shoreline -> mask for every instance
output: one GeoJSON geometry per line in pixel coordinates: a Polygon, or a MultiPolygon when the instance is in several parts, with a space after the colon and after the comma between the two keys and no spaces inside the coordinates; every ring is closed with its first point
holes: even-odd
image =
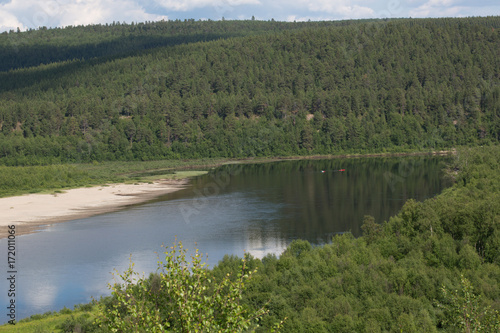
{"type": "Polygon", "coordinates": [[[0,198],[0,209],[2,216],[0,223],[0,239],[8,236],[8,225],[16,225],[16,236],[30,234],[38,231],[55,223],[59,223],[116,211],[132,205],[146,202],[162,195],[174,192],[185,188],[189,181],[188,179],[175,180],[169,179],[161,179],[150,183],[124,184],[113,184],[65,190],[61,193],[49,194],[31,194],[19,196],[0,198]]]}
{"type": "MultiPolygon", "coordinates": [[[[273,161],[289,160],[330,159],[339,159],[343,158],[347,159],[356,158],[362,158],[385,157],[398,157],[421,156],[451,156],[456,154],[456,149],[455,148],[448,150],[433,151],[429,151],[403,152],[391,152],[377,153],[355,154],[326,155],[317,155],[295,156],[274,157],[261,159],[259,158],[255,158],[256,163],[262,162],[273,161]]],[[[235,161],[239,162],[247,162],[251,163],[255,161],[250,158],[235,161]]]]}
{"type": "MultiPolygon", "coordinates": [[[[29,194],[0,198],[0,209],[2,216],[0,223],[0,239],[8,237],[8,225],[16,225],[16,236],[37,232],[53,224],[94,216],[119,210],[131,205],[143,203],[163,195],[184,189],[189,182],[189,177],[181,179],[156,179],[149,183],[141,182],[134,184],[114,183],[110,184],[76,188],[64,190],[60,193],[44,194],[29,194]]],[[[392,153],[328,155],[294,156],[282,157],[260,158],[231,159],[221,163],[215,163],[212,167],[236,163],[248,164],[255,163],[263,163],[290,160],[378,157],[431,156],[455,155],[456,149],[449,150],[426,152],[392,153]]],[[[185,167],[180,170],[190,167],[185,167]]]]}

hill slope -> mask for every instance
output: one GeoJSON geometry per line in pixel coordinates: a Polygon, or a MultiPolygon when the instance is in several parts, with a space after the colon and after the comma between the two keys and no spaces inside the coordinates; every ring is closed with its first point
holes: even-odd
{"type": "Polygon", "coordinates": [[[339,22],[305,24],[244,21],[200,22],[167,22],[132,26],[88,27],[19,33],[45,36],[26,46],[28,50],[39,47],[51,50],[39,59],[20,56],[19,64],[15,62],[16,54],[13,50],[0,75],[0,163],[11,165],[100,160],[254,156],[335,153],[345,151],[373,151],[449,147],[455,145],[498,142],[500,135],[500,55],[499,17],[485,18],[339,22]],[[64,44],[53,42],[49,34],[65,39],[64,44]],[[26,68],[17,68],[49,61],[57,62],[26,68]],[[92,36],[91,29],[98,30],[102,40],[92,36]],[[50,54],[72,49],[58,58],[50,54]],[[71,60],[71,53],[81,60],[71,60]]]}

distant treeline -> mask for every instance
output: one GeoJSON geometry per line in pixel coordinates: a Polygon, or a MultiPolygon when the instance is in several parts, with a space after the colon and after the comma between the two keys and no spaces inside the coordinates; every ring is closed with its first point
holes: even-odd
{"type": "Polygon", "coordinates": [[[93,26],[13,32],[0,35],[2,50],[0,80],[0,164],[26,165],[99,160],[145,160],[169,158],[230,157],[326,154],[349,151],[370,152],[440,148],[462,145],[497,143],[500,137],[500,17],[454,19],[412,19],[298,23],[250,21],[180,21],[127,25],[93,26]]]}

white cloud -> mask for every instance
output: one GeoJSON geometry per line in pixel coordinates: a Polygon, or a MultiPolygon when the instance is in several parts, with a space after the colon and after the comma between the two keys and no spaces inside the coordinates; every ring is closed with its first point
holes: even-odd
{"type": "Polygon", "coordinates": [[[290,22],[296,21],[297,22],[318,21],[329,21],[334,20],[337,18],[330,16],[314,16],[312,15],[308,16],[304,16],[290,15],[285,18],[285,21],[290,22]]]}
{"type": "Polygon", "coordinates": [[[62,7],[61,25],[85,25],[95,23],[105,23],[115,21],[129,22],[136,21],[140,22],[145,21],[167,19],[167,16],[146,13],[144,8],[133,1],[107,0],[81,0],[77,1],[67,1],[68,3],[62,7]]]}
{"type": "Polygon", "coordinates": [[[257,5],[261,4],[259,0],[156,0],[157,4],[169,10],[178,11],[186,11],[206,7],[233,7],[243,5],[257,5]]]}
{"type": "Polygon", "coordinates": [[[56,27],[71,25],[84,25],[117,21],[129,23],[133,21],[138,22],[168,19],[167,13],[171,19],[204,18],[219,19],[223,16],[232,18],[247,19],[254,15],[260,19],[267,20],[271,18],[288,21],[354,19],[363,18],[402,17],[483,16],[499,12],[498,0],[427,0],[264,0],[72,0],[0,0],[0,31],[33,28],[37,28],[41,26],[56,27]]]}
{"type": "Polygon", "coordinates": [[[23,30],[25,29],[25,26],[19,21],[15,15],[6,10],[2,9],[0,9],[0,31],[16,30],[18,27],[23,30]]]}
{"type": "MultiPolygon", "coordinates": [[[[363,5],[368,1],[358,0],[318,0],[314,1],[308,0],[299,0],[294,2],[292,6],[304,16],[301,17],[307,17],[312,16],[311,14],[321,13],[321,17],[328,13],[328,16],[334,16],[335,19],[348,18],[360,18],[373,17],[375,13],[373,9],[363,5]],[[304,15],[304,12],[308,12],[309,15],[304,15]]],[[[286,1],[280,0],[279,4],[285,8],[289,6],[286,1]]],[[[316,16],[314,19],[318,19],[316,16]]]]}
{"type": "Polygon", "coordinates": [[[411,17],[437,17],[435,16],[444,17],[459,16],[459,13],[465,8],[457,6],[453,6],[456,1],[452,0],[430,0],[408,12],[411,17]]]}
{"type": "Polygon", "coordinates": [[[37,28],[41,26],[53,27],[73,25],[84,25],[102,23],[106,23],[116,21],[129,22],[136,21],[140,22],[167,19],[167,17],[162,15],[147,13],[143,7],[133,0],[57,0],[13,0],[8,3],[0,4],[0,29],[3,30],[20,27],[21,29],[30,28],[37,28]]]}

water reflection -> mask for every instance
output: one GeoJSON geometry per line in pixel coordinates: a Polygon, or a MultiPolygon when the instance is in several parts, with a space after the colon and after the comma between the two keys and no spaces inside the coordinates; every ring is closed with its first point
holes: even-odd
{"type": "MultiPolygon", "coordinates": [[[[332,234],[349,231],[358,236],[361,232],[361,225],[364,215],[372,215],[380,223],[397,212],[405,201],[411,198],[423,200],[432,196],[448,185],[443,182],[440,172],[442,165],[439,159],[415,157],[402,159],[372,159],[291,161],[243,166],[228,166],[217,170],[215,174],[231,175],[230,180],[225,186],[220,186],[217,190],[218,195],[238,195],[238,190],[245,189],[245,199],[251,207],[256,202],[272,203],[274,208],[279,208],[278,217],[269,216],[264,206],[260,205],[259,214],[267,223],[275,225],[280,236],[287,240],[301,238],[316,243],[327,242],[332,234]]],[[[200,199],[200,188],[213,187],[215,175],[199,178],[196,183],[198,201],[204,200],[209,201],[210,194],[205,195],[200,199]]],[[[190,216],[206,214],[214,209],[211,203],[195,210],[190,216]]],[[[245,207],[245,202],[237,202],[237,207],[245,207]]],[[[225,208],[227,203],[222,204],[225,208]]]]}
{"type": "Polygon", "coordinates": [[[255,226],[255,227],[244,230],[245,239],[243,242],[245,251],[251,254],[255,257],[261,259],[269,254],[279,254],[283,252],[286,248],[288,244],[288,241],[280,236],[278,230],[271,228],[262,228],[259,226],[255,226]]]}
{"type": "MultiPolygon", "coordinates": [[[[137,271],[148,273],[156,269],[157,253],[162,251],[161,244],[171,245],[176,236],[190,250],[196,245],[203,253],[208,253],[208,262],[212,267],[226,254],[244,255],[245,250],[260,259],[269,253],[280,254],[292,240],[300,238],[319,244],[328,242],[334,234],[349,231],[356,235],[360,235],[360,225],[365,214],[373,215],[379,223],[397,212],[406,199],[413,198],[420,200],[433,196],[446,186],[441,177],[442,159],[432,158],[378,159],[290,161],[251,165],[231,165],[213,170],[210,174],[196,179],[184,190],[170,194],[144,205],[138,205],[119,212],[54,225],[40,233],[17,237],[19,282],[16,302],[18,318],[74,305],[108,293],[107,284],[113,282],[110,272],[115,268],[122,273],[128,266],[131,254],[137,271]]],[[[2,278],[0,290],[7,290],[7,280],[2,278]]],[[[6,248],[6,239],[1,239],[0,248],[6,248]]],[[[6,259],[0,268],[6,273],[6,259]]]]}

